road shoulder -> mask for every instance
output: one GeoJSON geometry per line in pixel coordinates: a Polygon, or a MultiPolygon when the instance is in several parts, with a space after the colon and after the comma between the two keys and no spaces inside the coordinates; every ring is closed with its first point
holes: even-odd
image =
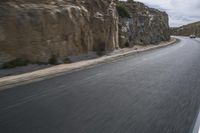
{"type": "Polygon", "coordinates": [[[67,72],[71,72],[84,69],[89,67],[94,66],[98,64],[110,62],[119,58],[126,56],[134,55],[134,54],[143,52],[156,49],[165,47],[176,43],[177,41],[177,39],[173,37],[169,42],[163,42],[157,45],[153,45],[149,46],[139,49],[128,49],[119,51],[109,55],[94,59],[77,62],[69,64],[63,64],[44,69],[17,75],[9,76],[1,78],[0,79],[0,91],[5,89],[10,88],[14,86],[25,84],[32,82],[34,82],[49,78],[60,75],[67,72]]]}

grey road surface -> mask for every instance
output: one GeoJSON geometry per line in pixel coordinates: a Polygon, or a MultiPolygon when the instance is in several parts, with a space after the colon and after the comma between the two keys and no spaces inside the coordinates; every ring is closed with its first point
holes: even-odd
{"type": "Polygon", "coordinates": [[[200,40],[179,37],[181,41],[175,45],[169,46],[165,48],[150,51],[127,57],[122,58],[113,62],[96,66],[88,69],[70,73],[66,73],[60,76],[29,84],[11,88],[0,92],[0,133],[188,133],[192,132],[199,111],[200,103],[200,40]]]}

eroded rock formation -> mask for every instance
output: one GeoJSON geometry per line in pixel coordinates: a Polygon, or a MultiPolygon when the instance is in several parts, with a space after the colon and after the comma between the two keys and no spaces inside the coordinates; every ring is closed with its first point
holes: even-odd
{"type": "Polygon", "coordinates": [[[120,19],[120,46],[123,47],[131,47],[136,44],[145,45],[152,44],[156,44],[160,42],[161,41],[167,41],[170,39],[170,35],[168,21],[168,15],[164,12],[145,6],[144,4],[139,2],[135,2],[131,0],[127,1],[129,2],[123,2],[125,1],[118,2],[118,3],[126,8],[130,16],[131,17],[125,17],[121,16],[120,19]]]}
{"type": "Polygon", "coordinates": [[[14,58],[24,58],[33,62],[47,62],[53,56],[62,59],[70,55],[76,55],[99,49],[102,50],[111,50],[118,46],[118,18],[116,10],[113,2],[109,0],[87,0],[83,1],[67,0],[63,1],[59,0],[58,1],[44,0],[9,0],[10,2],[5,2],[1,1],[0,6],[0,54],[6,53],[6,57],[10,56],[14,58]]]}
{"type": "Polygon", "coordinates": [[[53,57],[63,60],[69,56],[82,54],[91,51],[95,51],[99,52],[106,51],[110,51],[120,47],[123,48],[126,44],[130,47],[136,44],[142,44],[157,43],[161,41],[169,39],[168,26],[168,17],[166,13],[153,9],[147,7],[141,3],[129,1],[125,4],[132,18],[119,18],[116,8],[117,0],[0,0],[0,64],[16,58],[21,58],[35,63],[39,62],[46,63],[53,57]]]}

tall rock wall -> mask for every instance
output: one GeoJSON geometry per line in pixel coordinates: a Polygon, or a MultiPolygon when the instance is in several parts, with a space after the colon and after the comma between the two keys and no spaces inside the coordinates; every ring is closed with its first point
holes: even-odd
{"type": "Polygon", "coordinates": [[[145,45],[152,44],[156,44],[160,42],[161,41],[167,41],[170,39],[170,35],[168,21],[168,15],[164,12],[162,12],[158,10],[150,8],[146,6],[142,3],[129,0],[128,2],[118,2],[118,4],[124,7],[128,12],[130,17],[125,17],[121,16],[120,19],[120,46],[123,47],[127,47],[127,46],[131,47],[136,44],[145,45]]]}
{"type": "Polygon", "coordinates": [[[162,41],[169,40],[170,36],[169,35],[168,16],[165,12],[161,12],[157,10],[146,7],[144,4],[129,0],[128,2],[122,2],[126,7],[130,15],[130,18],[119,17],[118,13],[116,9],[116,4],[120,4],[118,0],[0,0],[0,64],[16,58],[21,58],[35,63],[40,62],[46,63],[53,57],[63,60],[69,56],[82,54],[91,51],[95,51],[99,52],[106,51],[110,51],[120,47],[122,48],[128,46],[130,47],[136,44],[146,45],[147,44],[154,44],[162,41]]]}
{"type": "Polygon", "coordinates": [[[118,46],[118,18],[117,13],[113,2],[109,0],[87,0],[83,1],[75,0],[40,0],[5,0],[0,2],[0,52],[1,58],[4,56],[8,59],[7,57],[16,58],[24,58],[30,61],[35,62],[47,62],[53,56],[55,56],[62,59],[68,56],[72,55],[76,55],[99,49],[104,50],[111,50],[118,46]]]}

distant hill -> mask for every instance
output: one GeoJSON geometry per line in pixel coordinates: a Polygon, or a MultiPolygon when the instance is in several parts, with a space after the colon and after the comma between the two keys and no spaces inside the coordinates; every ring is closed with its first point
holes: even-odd
{"type": "Polygon", "coordinates": [[[188,36],[192,34],[194,34],[199,37],[200,37],[200,21],[198,22],[197,22],[186,25],[179,27],[177,27],[171,28],[171,34],[174,35],[188,36]]]}

